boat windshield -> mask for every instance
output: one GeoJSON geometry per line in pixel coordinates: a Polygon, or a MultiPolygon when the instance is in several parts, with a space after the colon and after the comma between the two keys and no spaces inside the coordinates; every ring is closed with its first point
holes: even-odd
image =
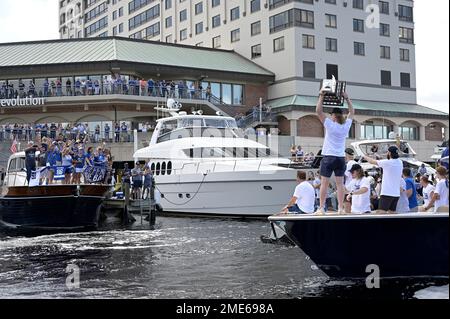
{"type": "Polygon", "coordinates": [[[187,137],[195,137],[195,135],[211,137],[243,137],[243,135],[238,128],[235,119],[217,118],[187,117],[189,118],[173,119],[162,122],[158,137],[158,143],[174,139],[177,139],[187,137]]]}
{"type": "Polygon", "coordinates": [[[382,142],[376,143],[378,142],[364,144],[360,144],[359,146],[361,150],[364,154],[378,159],[385,158],[387,153],[390,146],[397,146],[399,149],[399,153],[400,157],[405,158],[413,158],[416,154],[409,144],[404,141],[400,142],[399,146],[397,142],[393,141],[394,142],[382,142]]]}

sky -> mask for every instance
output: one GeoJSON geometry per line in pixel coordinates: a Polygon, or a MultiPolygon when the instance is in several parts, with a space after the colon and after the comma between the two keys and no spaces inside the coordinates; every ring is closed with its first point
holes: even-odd
{"type": "MultiPolygon", "coordinates": [[[[415,31],[418,104],[433,108],[441,111],[448,112],[449,104],[449,15],[449,0],[415,0],[415,31]]],[[[22,41],[54,39],[59,38],[58,27],[58,0],[0,0],[0,31],[0,43],[22,41]]]]}

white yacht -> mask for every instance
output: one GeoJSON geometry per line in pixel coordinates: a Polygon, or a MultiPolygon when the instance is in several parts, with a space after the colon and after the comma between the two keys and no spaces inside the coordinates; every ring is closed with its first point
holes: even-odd
{"type": "Polygon", "coordinates": [[[161,204],[165,212],[180,214],[242,216],[268,216],[278,211],[288,202],[296,185],[296,170],[278,166],[279,163],[289,164],[291,160],[278,158],[267,146],[245,137],[233,118],[218,115],[210,116],[197,112],[188,115],[169,102],[167,108],[158,109],[167,112],[171,115],[157,121],[157,125],[148,147],[138,150],[134,155],[135,159],[148,160],[155,177],[156,187],[161,196],[161,204]]]}

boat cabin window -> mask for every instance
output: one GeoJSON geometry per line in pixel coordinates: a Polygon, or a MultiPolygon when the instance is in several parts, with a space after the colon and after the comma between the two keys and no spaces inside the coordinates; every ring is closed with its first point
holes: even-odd
{"type": "MultiPolygon", "coordinates": [[[[399,146],[394,142],[390,143],[377,143],[363,144],[359,146],[362,152],[367,155],[375,157],[380,159],[382,158],[386,158],[386,155],[390,146],[399,146]]],[[[410,157],[414,157],[415,153],[407,142],[401,142],[399,147],[399,153],[400,157],[406,158],[410,157]]]]}
{"type": "Polygon", "coordinates": [[[277,154],[273,154],[269,148],[227,148],[213,147],[211,148],[197,148],[185,149],[184,153],[191,158],[264,158],[276,155],[277,154]]]}
{"type": "Polygon", "coordinates": [[[161,166],[161,175],[165,175],[166,173],[166,162],[163,162],[161,166]]]}
{"type": "Polygon", "coordinates": [[[167,175],[171,175],[172,171],[172,163],[170,160],[167,164],[167,175]]]}
{"type": "Polygon", "coordinates": [[[25,167],[25,158],[15,158],[11,160],[8,168],[8,172],[15,172],[23,170],[25,167]]]}

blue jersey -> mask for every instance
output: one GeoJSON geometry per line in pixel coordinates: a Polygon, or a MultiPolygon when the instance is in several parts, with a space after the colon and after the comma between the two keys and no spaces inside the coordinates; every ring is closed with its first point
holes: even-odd
{"type": "Polygon", "coordinates": [[[409,208],[412,209],[417,207],[418,206],[417,197],[417,191],[415,183],[413,179],[411,178],[407,178],[405,179],[406,185],[406,190],[412,190],[412,194],[411,197],[408,198],[409,202],[409,208]]]}

